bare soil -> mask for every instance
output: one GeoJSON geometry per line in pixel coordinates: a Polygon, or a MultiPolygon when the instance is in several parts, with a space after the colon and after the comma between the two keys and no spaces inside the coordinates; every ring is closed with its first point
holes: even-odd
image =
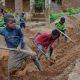
{"type": "MultiPolygon", "coordinates": [[[[64,43],[63,39],[60,44],[54,49],[54,54],[55,52],[56,59],[55,63],[51,66],[49,66],[48,62],[45,60],[44,55],[40,61],[43,66],[44,71],[40,72],[38,70],[34,64],[32,63],[34,62],[29,62],[31,63],[27,65],[27,70],[28,70],[26,74],[27,75],[25,75],[21,77],[16,77],[15,80],[68,80],[68,76],[72,71],[74,67],[76,62],[75,63],[76,59],[80,58],[80,36],[79,34],[77,35],[76,36],[77,30],[75,29],[79,29],[80,26],[78,25],[80,21],[80,14],[78,15],[76,15],[72,17],[66,17],[66,21],[68,29],[67,28],[68,32],[68,34],[74,41],[75,39],[75,44],[71,43],[70,41],[66,43],[64,43]],[[76,28],[75,28],[74,24],[78,27],[76,28]],[[79,17],[78,19],[76,18],[79,17]],[[77,24],[76,22],[77,19],[77,24]],[[75,23],[71,23],[72,22],[73,22],[75,23]]],[[[31,37],[33,37],[36,32],[43,31],[51,31],[52,29],[52,27],[43,27],[39,28],[33,28],[29,29],[31,28],[24,30],[24,32],[25,40],[28,46],[32,48],[32,50],[37,52],[37,50],[31,39],[31,37]]],[[[7,80],[7,67],[8,55],[8,51],[0,50],[0,80],[7,80]]],[[[3,42],[4,44],[3,39],[0,44],[3,42]]],[[[0,39],[2,39],[1,37],[0,39]]]]}

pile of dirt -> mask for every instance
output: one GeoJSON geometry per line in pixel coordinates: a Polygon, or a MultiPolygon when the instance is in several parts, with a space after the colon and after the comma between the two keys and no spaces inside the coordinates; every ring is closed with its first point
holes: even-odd
{"type": "Polygon", "coordinates": [[[69,79],[67,80],[80,80],[80,58],[76,60],[76,64],[72,72],[71,73],[70,75],[69,73],[69,79]]]}
{"type": "MultiPolygon", "coordinates": [[[[80,21],[80,18],[78,19],[77,20],[77,16],[80,17],[80,15],[80,14],[78,15],[76,15],[72,17],[66,17],[67,28],[68,30],[68,34],[74,41],[75,39],[75,44],[74,44],[70,42],[64,43],[64,41],[63,41],[54,49],[55,57],[56,55],[56,60],[54,64],[55,65],[49,66],[49,65],[47,61],[45,60],[44,55],[40,61],[43,67],[44,71],[40,72],[38,70],[34,64],[32,63],[34,62],[29,62],[31,63],[27,65],[27,67],[28,73],[27,71],[26,75],[20,77],[16,77],[16,79],[14,80],[68,80],[68,77],[69,75],[72,71],[75,66],[76,62],[76,59],[80,58],[80,35],[75,33],[77,33],[77,30],[76,29],[80,30],[79,29],[79,25],[78,25],[80,21]],[[73,27],[74,25],[75,24],[76,27],[73,27]],[[72,23],[73,21],[74,23],[72,23]]],[[[35,29],[31,28],[33,29],[28,29],[24,30],[24,35],[26,44],[32,48],[32,50],[37,52],[37,50],[31,38],[33,37],[35,33],[39,31],[43,31],[41,28],[35,28],[37,29],[33,28],[35,29]]],[[[0,79],[6,80],[7,74],[6,75],[7,71],[7,60],[8,56],[6,56],[7,58],[4,57],[0,58],[0,64],[3,66],[0,66],[0,79]]],[[[52,28],[51,27],[46,30],[46,28],[47,27],[42,28],[45,29],[44,31],[50,31],[52,28]]],[[[4,51],[0,54],[2,54],[6,53],[6,51],[4,51]]]]}
{"type": "MultiPolygon", "coordinates": [[[[21,76],[21,80],[54,80],[56,80],[54,79],[57,77],[55,76],[57,76],[61,74],[63,74],[63,77],[62,75],[61,79],[60,79],[60,76],[58,79],[56,79],[57,80],[62,80],[63,79],[64,80],[64,79],[64,75],[65,77],[69,75],[70,71],[72,68],[71,68],[68,70],[65,71],[67,72],[64,72],[66,68],[68,68],[71,64],[75,62],[76,59],[80,57],[80,50],[79,52],[80,46],[80,41],[79,41],[75,43],[77,44],[75,45],[74,45],[70,43],[63,45],[58,46],[61,47],[56,49],[55,48],[56,57],[56,61],[54,65],[53,66],[49,66],[47,62],[43,60],[41,60],[41,62],[43,66],[43,69],[44,67],[45,71],[41,72],[36,71],[30,72],[25,76],[27,77],[23,76],[23,79],[21,76]],[[65,75],[66,74],[68,75],[65,75]]],[[[71,67],[74,67],[74,63],[73,65],[71,67]]],[[[65,80],[68,80],[66,78],[65,80]]],[[[31,67],[30,65],[29,67],[31,67]]]]}
{"type": "Polygon", "coordinates": [[[8,67],[7,69],[8,65],[8,62],[7,64],[8,60],[7,62],[8,58],[7,56],[3,56],[1,60],[0,58],[0,80],[7,80],[8,72],[7,74],[8,69],[7,71],[8,67]]]}
{"type": "MultiPolygon", "coordinates": [[[[8,70],[8,51],[3,51],[5,50],[0,49],[0,80],[7,80],[8,72],[7,68],[8,70]]],[[[0,38],[0,48],[2,45],[5,46],[4,39],[1,35],[0,38]]]]}

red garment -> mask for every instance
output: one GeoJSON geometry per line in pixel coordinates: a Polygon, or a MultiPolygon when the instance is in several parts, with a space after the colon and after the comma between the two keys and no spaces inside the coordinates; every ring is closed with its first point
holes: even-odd
{"type": "Polygon", "coordinates": [[[41,44],[42,45],[47,49],[49,45],[54,43],[55,39],[53,39],[50,37],[50,33],[48,32],[44,32],[40,34],[35,38],[35,41],[37,45],[41,44]]]}

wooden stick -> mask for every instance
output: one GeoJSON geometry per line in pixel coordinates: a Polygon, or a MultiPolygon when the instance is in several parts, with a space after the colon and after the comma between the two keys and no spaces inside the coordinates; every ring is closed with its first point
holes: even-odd
{"type": "MultiPolygon", "coordinates": [[[[50,60],[48,60],[48,58],[46,56],[45,52],[43,50],[39,50],[43,53],[44,57],[49,61],[50,64],[50,60]]],[[[38,50],[38,47],[35,42],[34,39],[34,37],[32,40],[33,42],[37,48],[38,50]]]]}
{"type": "MultiPolygon", "coordinates": [[[[33,43],[34,43],[38,50],[38,47],[34,40],[34,38],[32,38],[33,43]]],[[[44,51],[42,50],[40,50],[43,54],[44,55],[46,56],[44,51]]]]}
{"type": "Polygon", "coordinates": [[[25,53],[26,53],[31,56],[35,56],[37,54],[35,52],[31,51],[31,52],[26,50],[20,49],[20,50],[13,48],[12,48],[0,47],[0,49],[7,50],[18,51],[25,53]]]}
{"type": "Polygon", "coordinates": [[[0,49],[9,50],[18,51],[18,49],[12,48],[0,47],[0,49]]]}
{"type": "Polygon", "coordinates": [[[58,29],[57,30],[66,37],[72,42],[74,43],[74,41],[68,36],[58,29]]]}

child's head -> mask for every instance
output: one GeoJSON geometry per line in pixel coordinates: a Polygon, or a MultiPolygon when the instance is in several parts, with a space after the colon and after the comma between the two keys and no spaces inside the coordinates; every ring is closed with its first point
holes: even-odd
{"type": "Polygon", "coordinates": [[[5,15],[4,17],[4,21],[7,27],[13,29],[16,27],[16,22],[14,16],[7,14],[9,15],[5,15]]]}
{"type": "Polygon", "coordinates": [[[2,13],[5,11],[1,8],[0,11],[2,13]]]}
{"type": "Polygon", "coordinates": [[[60,34],[60,32],[59,31],[55,29],[55,30],[52,31],[51,36],[54,40],[55,39],[59,38],[60,34]]]}
{"type": "Polygon", "coordinates": [[[19,15],[17,12],[16,15],[19,15]]]}
{"type": "Polygon", "coordinates": [[[0,9],[0,16],[3,16],[3,9],[0,9]]]}
{"type": "Polygon", "coordinates": [[[24,13],[20,13],[22,14],[20,15],[24,17],[24,13]]]}
{"type": "Polygon", "coordinates": [[[61,17],[60,22],[62,24],[66,23],[65,22],[65,18],[63,17],[61,17]]]}

